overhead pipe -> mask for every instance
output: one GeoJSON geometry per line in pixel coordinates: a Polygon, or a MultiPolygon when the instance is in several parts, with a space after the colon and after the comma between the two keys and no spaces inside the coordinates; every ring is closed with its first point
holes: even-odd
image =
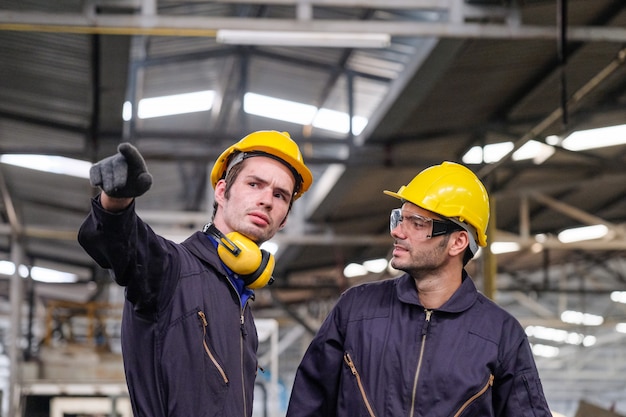
{"type": "MultiPolygon", "coordinates": [[[[129,14],[88,16],[78,13],[55,13],[8,11],[0,11],[0,30],[9,31],[44,32],[79,34],[169,36],[204,37],[216,38],[218,30],[227,29],[270,31],[360,33],[366,34],[377,33],[385,33],[397,37],[413,37],[515,39],[555,39],[558,35],[554,27],[511,24],[495,24],[395,21],[314,20],[304,22],[296,19],[221,17],[138,15],[129,14]]],[[[626,28],[621,27],[587,26],[568,27],[568,37],[569,41],[594,42],[626,42],[626,28]]]]}
{"type": "Polygon", "coordinates": [[[567,0],[557,0],[557,27],[559,32],[558,36],[557,45],[558,54],[560,69],[560,93],[562,113],[562,122],[565,127],[568,122],[567,95],[567,79],[566,74],[567,52],[567,0]]]}

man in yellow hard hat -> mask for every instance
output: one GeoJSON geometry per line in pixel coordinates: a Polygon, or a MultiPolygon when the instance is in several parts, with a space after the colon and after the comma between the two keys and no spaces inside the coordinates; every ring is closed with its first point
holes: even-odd
{"type": "Polygon", "coordinates": [[[80,228],[78,239],[85,250],[101,267],[111,270],[117,283],[125,288],[126,298],[122,323],[122,349],[126,378],[134,415],[138,417],[251,416],[257,363],[258,338],[249,302],[255,290],[271,282],[274,260],[271,254],[259,248],[260,244],[271,238],[284,226],[293,201],[299,198],[312,184],[312,174],[305,164],[298,146],[285,132],[259,131],[245,137],[224,151],[214,164],[211,179],[215,192],[213,221],[179,245],[157,235],[135,214],[135,198],[147,192],[153,182],[140,151],[128,143],[120,144],[118,153],[95,164],[90,171],[90,182],[103,191],[92,200],[91,212],[80,228]]]}
{"type": "Polygon", "coordinates": [[[487,241],[486,233],[489,217],[489,200],[484,186],[471,170],[459,164],[445,162],[424,170],[396,192],[384,192],[400,200],[402,206],[391,211],[390,232],[394,241],[391,266],[406,273],[398,278],[356,286],[346,291],[334,307],[310,345],[297,371],[286,417],[406,416],[411,417],[550,417],[551,413],[546,402],[532,353],[524,330],[514,317],[479,292],[463,267],[487,241]]]}

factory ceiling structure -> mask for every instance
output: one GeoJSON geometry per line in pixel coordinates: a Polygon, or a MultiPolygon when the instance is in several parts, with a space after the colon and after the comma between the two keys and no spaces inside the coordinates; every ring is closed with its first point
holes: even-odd
{"type": "Polygon", "coordinates": [[[49,158],[26,167],[19,158],[44,156],[83,161],[88,165],[114,153],[120,142],[131,142],[141,151],[154,178],[153,188],[136,202],[140,216],[166,237],[179,241],[210,221],[213,202],[209,176],[214,159],[229,145],[252,131],[269,129],[289,132],[299,145],[314,176],[313,188],[295,204],[286,228],[273,239],[276,247],[275,284],[258,291],[254,307],[257,317],[289,318],[311,334],[342,291],[360,282],[389,278],[394,273],[384,268],[348,279],[344,267],[368,265],[368,261],[390,258],[391,239],[388,232],[389,211],[398,204],[382,190],[397,190],[423,168],[446,160],[464,163],[480,177],[491,195],[490,247],[468,266],[479,287],[527,326],[531,343],[547,348],[547,358],[537,349],[537,360],[550,405],[571,413],[572,402],[590,398],[626,411],[626,334],[619,331],[626,320],[626,304],[620,302],[620,291],[626,291],[626,109],[626,4],[621,0],[108,0],[3,0],[0,9],[0,262],[28,266],[32,280],[22,280],[17,272],[0,275],[0,297],[8,335],[19,339],[20,318],[12,315],[32,286],[40,301],[63,299],[85,302],[100,298],[110,278],[77,245],[76,233],[96,192],[84,176],[54,171],[49,158]],[[183,105],[199,98],[196,109],[169,115],[150,112],[156,101],[183,93],[183,105]],[[33,279],[37,267],[73,273],[78,282],[60,285],[33,279]],[[587,227],[584,240],[566,240],[561,231],[587,227]],[[541,337],[546,328],[565,332],[561,340],[544,341],[541,337]],[[563,315],[598,318],[594,324],[569,321],[563,315]]]}

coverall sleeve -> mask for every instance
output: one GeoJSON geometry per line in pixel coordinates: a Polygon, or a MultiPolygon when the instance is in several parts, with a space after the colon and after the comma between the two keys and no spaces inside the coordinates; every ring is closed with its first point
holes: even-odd
{"type": "Polygon", "coordinates": [[[341,299],[327,317],[308,348],[297,370],[286,416],[291,417],[331,417],[336,416],[339,382],[343,361],[344,345],[344,333],[340,325],[341,311],[341,299]]]}
{"type": "Polygon", "coordinates": [[[519,338],[519,343],[509,353],[502,364],[503,370],[501,376],[494,381],[494,393],[493,398],[496,417],[553,417],[547,403],[529,342],[525,336],[519,338]]]}
{"type": "Polygon", "coordinates": [[[171,243],[158,235],[135,214],[134,202],[124,211],[117,213],[110,213],[103,209],[97,196],[92,201],[91,211],[79,229],[78,238],[79,243],[90,256],[103,268],[112,270],[116,283],[126,287],[126,297],[134,306],[136,312],[148,314],[156,310],[160,293],[165,291],[167,286],[172,286],[176,284],[164,278],[178,276],[171,271],[177,269],[175,258],[171,255],[175,252],[168,247],[171,243]]]}

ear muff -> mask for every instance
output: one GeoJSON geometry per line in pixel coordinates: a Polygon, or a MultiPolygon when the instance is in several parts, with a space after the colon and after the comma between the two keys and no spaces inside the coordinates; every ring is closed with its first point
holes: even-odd
{"type": "Polygon", "coordinates": [[[253,241],[241,233],[236,232],[232,232],[225,235],[212,224],[204,227],[204,232],[210,234],[217,240],[219,244],[217,248],[218,255],[223,263],[243,280],[247,288],[254,289],[261,288],[273,282],[272,274],[275,265],[275,261],[273,255],[267,251],[262,249],[253,241]]]}

